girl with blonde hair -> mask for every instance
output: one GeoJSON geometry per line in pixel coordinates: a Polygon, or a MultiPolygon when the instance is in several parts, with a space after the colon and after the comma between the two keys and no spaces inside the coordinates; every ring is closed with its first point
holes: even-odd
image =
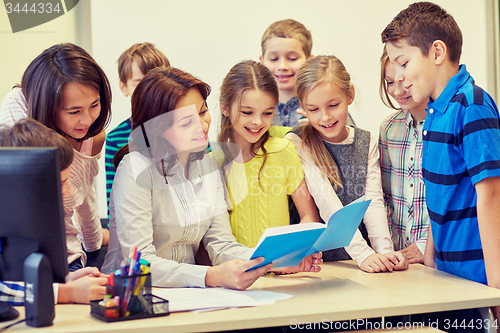
{"type": "Polygon", "coordinates": [[[334,56],[317,56],[306,61],[299,71],[297,78],[297,91],[299,100],[309,120],[308,124],[295,128],[285,136],[295,144],[303,164],[307,183],[325,221],[342,205],[346,205],[364,195],[371,203],[360,226],[361,234],[371,243],[372,250],[357,232],[349,248],[331,250],[324,253],[324,261],[355,259],[362,270],[369,272],[389,271],[407,268],[407,261],[404,255],[394,251],[389,231],[382,193],[377,142],[367,131],[346,124],[348,117],[348,106],[353,102],[355,95],[354,87],[351,83],[349,74],[340,60],[334,56]]]}

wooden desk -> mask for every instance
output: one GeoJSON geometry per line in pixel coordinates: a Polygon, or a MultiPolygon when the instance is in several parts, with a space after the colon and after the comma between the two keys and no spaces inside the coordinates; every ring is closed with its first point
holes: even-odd
{"type": "MultiPolygon", "coordinates": [[[[56,316],[53,326],[36,330],[37,333],[48,332],[108,332],[113,331],[126,332],[145,331],[149,333],[166,331],[173,332],[200,332],[243,329],[261,327],[295,325],[300,323],[332,321],[450,310],[500,305],[500,290],[460,278],[417,264],[402,272],[370,274],[362,272],[353,261],[345,261],[323,264],[321,273],[305,273],[283,276],[267,276],[260,278],[251,289],[261,289],[292,294],[293,298],[270,305],[256,307],[232,309],[200,313],[175,313],[165,317],[113,323],[104,323],[90,316],[90,306],[80,305],[56,305],[56,316]]],[[[7,332],[35,332],[23,323],[13,327],[7,332]]],[[[24,308],[20,308],[20,312],[24,313],[24,308]]],[[[2,323],[1,328],[8,323],[2,323]]]]}

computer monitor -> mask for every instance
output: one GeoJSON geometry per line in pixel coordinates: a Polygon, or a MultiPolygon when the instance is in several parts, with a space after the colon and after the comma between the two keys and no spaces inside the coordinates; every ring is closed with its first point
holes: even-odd
{"type": "Polygon", "coordinates": [[[62,201],[58,148],[22,148],[0,147],[0,281],[24,281],[23,274],[24,261],[31,253],[38,252],[46,256],[51,263],[53,281],[63,283],[68,272],[67,253],[65,236],[64,215],[62,201]]]}

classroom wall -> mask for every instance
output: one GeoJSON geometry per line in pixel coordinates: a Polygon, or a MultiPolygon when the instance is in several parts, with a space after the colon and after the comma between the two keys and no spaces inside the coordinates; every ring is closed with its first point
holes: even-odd
{"type": "Polygon", "coordinates": [[[0,99],[16,84],[20,83],[24,71],[30,62],[45,49],[55,44],[60,43],[69,42],[77,44],[88,50],[90,46],[90,28],[89,3],[82,1],[74,9],[56,19],[36,27],[17,33],[12,33],[8,17],[2,6],[0,12],[0,99]]]}
{"type": "Polygon", "coordinates": [[[496,0],[494,1],[487,1],[487,11],[492,13],[493,19],[490,23],[488,27],[488,31],[491,31],[493,42],[492,40],[491,46],[493,49],[492,51],[488,51],[488,56],[493,58],[488,64],[492,62],[493,64],[488,78],[492,80],[493,84],[489,86],[494,88],[496,93],[493,96],[497,102],[500,95],[500,24],[499,20],[500,8],[500,1],[496,0]],[[494,75],[491,75],[491,71],[495,73],[494,75]]]}
{"type": "MultiPolygon", "coordinates": [[[[4,95],[14,83],[18,83],[27,64],[44,49],[56,43],[69,41],[79,44],[88,50],[108,75],[113,89],[113,118],[108,132],[130,115],[130,100],[122,95],[118,88],[117,60],[121,53],[134,43],[149,41],[166,54],[172,65],[189,72],[210,84],[213,90],[208,102],[213,121],[210,131],[210,140],[214,141],[217,136],[220,110],[218,101],[220,85],[224,76],[235,63],[245,59],[259,60],[261,35],[271,22],[287,18],[292,18],[301,22],[311,31],[313,38],[313,55],[334,54],[342,60],[350,73],[356,89],[356,100],[349,110],[359,127],[370,130],[377,137],[379,124],[391,111],[382,104],[378,95],[380,75],[379,59],[382,49],[380,33],[396,14],[413,1],[401,0],[357,0],[353,1],[333,0],[317,0],[306,4],[298,0],[254,0],[250,2],[223,0],[206,1],[198,0],[185,1],[163,0],[108,0],[104,1],[86,0],[80,2],[72,11],[53,21],[24,32],[12,34],[5,12],[0,13],[0,75],[0,95],[4,95]]],[[[461,28],[464,38],[462,61],[473,75],[477,84],[494,94],[496,90],[493,33],[494,0],[434,0],[452,14],[461,28]]],[[[95,182],[98,195],[100,217],[106,217],[104,154],[100,161],[100,172],[95,182]]]]}

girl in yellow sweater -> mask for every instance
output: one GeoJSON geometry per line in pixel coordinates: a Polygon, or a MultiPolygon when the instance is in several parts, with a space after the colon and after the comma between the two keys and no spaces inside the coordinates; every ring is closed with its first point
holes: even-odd
{"type": "Polygon", "coordinates": [[[221,121],[221,128],[218,140],[221,144],[222,151],[214,152],[225,178],[227,187],[227,200],[229,208],[232,231],[238,242],[253,248],[266,228],[289,224],[288,201],[287,195],[290,195],[296,206],[302,222],[319,222],[318,211],[305,183],[301,162],[291,141],[271,136],[269,131],[278,101],[278,91],[275,79],[267,67],[254,61],[244,61],[234,65],[225,78],[221,87],[220,102],[222,114],[221,121]]]}

